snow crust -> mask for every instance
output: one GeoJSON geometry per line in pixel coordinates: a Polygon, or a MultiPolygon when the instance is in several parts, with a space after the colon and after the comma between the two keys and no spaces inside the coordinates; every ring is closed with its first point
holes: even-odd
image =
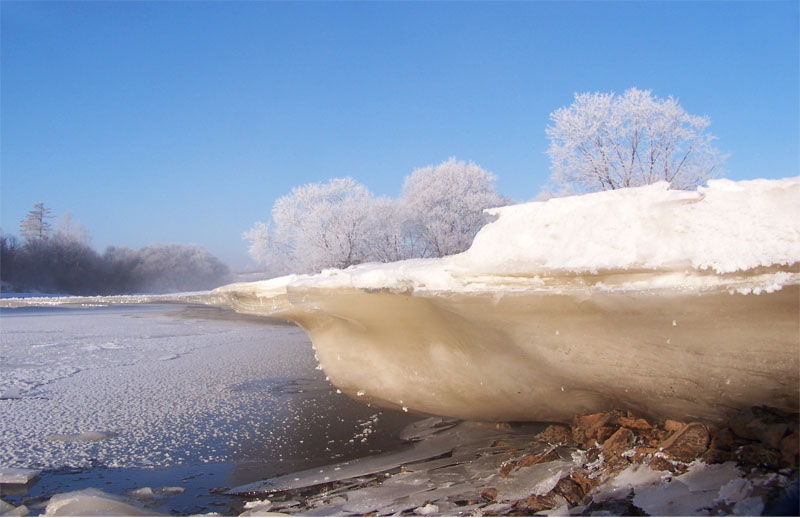
{"type": "Polygon", "coordinates": [[[385,264],[367,263],[342,270],[328,269],[316,275],[292,275],[257,283],[264,298],[291,288],[324,288],[389,289],[393,291],[475,291],[552,289],[555,276],[560,283],[575,281],[575,276],[627,272],[631,276],[618,279],[582,279],[582,286],[601,291],[657,288],[682,289],[724,289],[745,294],[777,291],[786,285],[800,283],[800,276],[792,266],[800,262],[800,177],[777,180],[712,180],[707,187],[692,191],[671,190],[666,182],[641,187],[594,193],[489,209],[498,220],[485,226],[477,235],[469,251],[439,259],[414,259],[385,264]],[[747,280],[734,275],[748,272],[747,280]],[[777,271],[753,271],[771,267],[777,271]]]}

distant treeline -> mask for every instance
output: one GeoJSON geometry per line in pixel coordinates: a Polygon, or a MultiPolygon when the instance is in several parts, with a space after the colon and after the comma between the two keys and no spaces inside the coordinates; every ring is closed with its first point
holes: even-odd
{"type": "Polygon", "coordinates": [[[7,235],[0,235],[0,279],[3,291],[56,293],[79,295],[102,295],[144,293],[164,293],[210,289],[229,282],[229,268],[200,245],[154,244],[135,250],[124,247],[108,247],[102,255],[89,246],[85,230],[72,227],[67,216],[65,225],[52,233],[46,221],[50,214],[40,203],[21,225],[23,240],[7,235]],[[38,218],[38,226],[34,225],[38,218]]]}

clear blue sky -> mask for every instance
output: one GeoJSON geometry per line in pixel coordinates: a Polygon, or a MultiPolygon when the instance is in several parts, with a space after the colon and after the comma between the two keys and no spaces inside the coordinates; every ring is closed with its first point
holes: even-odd
{"type": "Polygon", "coordinates": [[[732,155],[726,165],[730,179],[798,175],[798,2],[557,3],[553,2],[475,3],[72,2],[5,2],[0,3],[2,27],[0,224],[5,232],[17,234],[19,221],[35,202],[43,202],[59,215],[69,211],[88,228],[99,251],[111,244],[136,248],[152,242],[198,243],[236,267],[248,263],[241,233],[258,220],[266,220],[275,199],[299,184],[350,175],[378,194],[395,196],[411,170],[452,157],[474,161],[499,176],[499,190],[521,201],[534,197],[550,175],[545,132],[551,111],[571,103],[574,92],[650,89],[659,97],[674,95],[690,113],[709,115],[718,148],[732,155]]]}

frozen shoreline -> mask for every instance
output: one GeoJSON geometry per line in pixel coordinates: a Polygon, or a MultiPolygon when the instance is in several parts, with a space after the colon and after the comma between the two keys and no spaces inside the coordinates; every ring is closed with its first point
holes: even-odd
{"type": "MultiPolygon", "coordinates": [[[[73,347],[104,343],[103,328],[107,325],[119,344],[141,349],[129,364],[114,364],[111,358],[94,357],[94,367],[32,388],[17,398],[0,400],[0,428],[6,449],[4,463],[19,467],[47,467],[39,481],[14,493],[5,486],[3,500],[14,505],[24,504],[32,514],[41,514],[54,494],[96,487],[105,493],[78,493],[74,506],[110,506],[132,512],[183,514],[219,512],[224,515],[271,510],[291,514],[359,515],[375,510],[404,510],[402,514],[497,515],[546,511],[549,505],[561,512],[592,514],[630,508],[633,493],[616,494],[613,481],[585,488],[599,493],[584,501],[573,482],[562,482],[562,476],[581,470],[594,473],[621,467],[613,462],[589,463],[571,452],[585,450],[589,456],[597,454],[593,438],[582,444],[565,443],[550,452],[537,438],[545,424],[515,426],[436,420],[446,426],[416,427],[403,438],[423,438],[421,453],[409,456],[397,435],[404,425],[421,419],[410,414],[377,411],[336,392],[317,369],[308,339],[294,326],[264,324],[261,320],[210,307],[169,305],[83,309],[11,310],[0,313],[4,323],[17,320],[20,327],[4,327],[3,355],[7,355],[12,344],[25,343],[24,333],[58,334],[63,341],[41,349],[70,348],[68,322],[72,320],[73,347]],[[258,480],[274,477],[290,481],[296,489],[242,497],[223,495],[226,489],[256,482],[244,492],[258,490],[258,480]],[[316,479],[338,480],[342,464],[330,464],[355,459],[365,467],[340,474],[356,477],[310,489],[316,479]],[[379,453],[397,460],[374,475],[357,476],[374,471],[376,459],[364,458],[379,453]],[[537,491],[550,493],[528,498],[515,481],[518,477],[537,491]],[[177,401],[180,408],[157,403],[160,397],[177,401]],[[147,331],[137,347],[135,329],[147,331]],[[79,438],[98,432],[101,428],[114,434],[79,438]],[[108,427],[109,415],[125,426],[108,427]],[[424,441],[441,437],[441,447],[424,441]],[[278,368],[281,377],[264,377],[278,368]],[[129,413],[113,408],[134,405],[129,413]],[[217,448],[217,459],[205,453],[217,448]],[[446,436],[455,423],[456,436],[446,436]]],[[[632,467],[645,495],[684,487],[682,480],[713,480],[717,471],[725,476],[711,493],[687,482],[691,505],[714,504],[725,484],[739,484],[738,501],[750,498],[739,510],[773,504],[762,495],[773,494],[779,484],[796,484],[796,468],[770,477],[758,475],[736,482],[743,472],[729,466],[707,470],[701,466],[689,469],[701,474],[682,478],[679,463],[674,474],[659,472],[657,485],[648,470],[632,467]]],[[[109,352],[125,355],[125,348],[87,348],[82,354],[109,352]]],[[[602,445],[610,433],[606,427],[593,432],[602,445]]],[[[653,510],[665,504],[662,495],[644,506],[653,510]]],[[[562,439],[548,431],[548,443],[562,439]]],[[[652,469],[669,469],[663,463],[652,469]]]]}

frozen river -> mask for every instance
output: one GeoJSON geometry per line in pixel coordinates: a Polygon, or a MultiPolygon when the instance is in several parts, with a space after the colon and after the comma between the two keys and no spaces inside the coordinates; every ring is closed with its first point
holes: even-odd
{"type": "Polygon", "coordinates": [[[33,308],[3,309],[0,313],[0,467],[47,469],[41,483],[30,491],[65,490],[106,484],[117,493],[151,485],[195,486],[206,493],[214,486],[231,487],[274,475],[304,469],[396,447],[396,431],[416,419],[411,415],[373,409],[336,392],[318,369],[311,343],[299,328],[264,319],[244,317],[229,310],[199,306],[173,305],[147,305],[91,308],[33,308]]]}

